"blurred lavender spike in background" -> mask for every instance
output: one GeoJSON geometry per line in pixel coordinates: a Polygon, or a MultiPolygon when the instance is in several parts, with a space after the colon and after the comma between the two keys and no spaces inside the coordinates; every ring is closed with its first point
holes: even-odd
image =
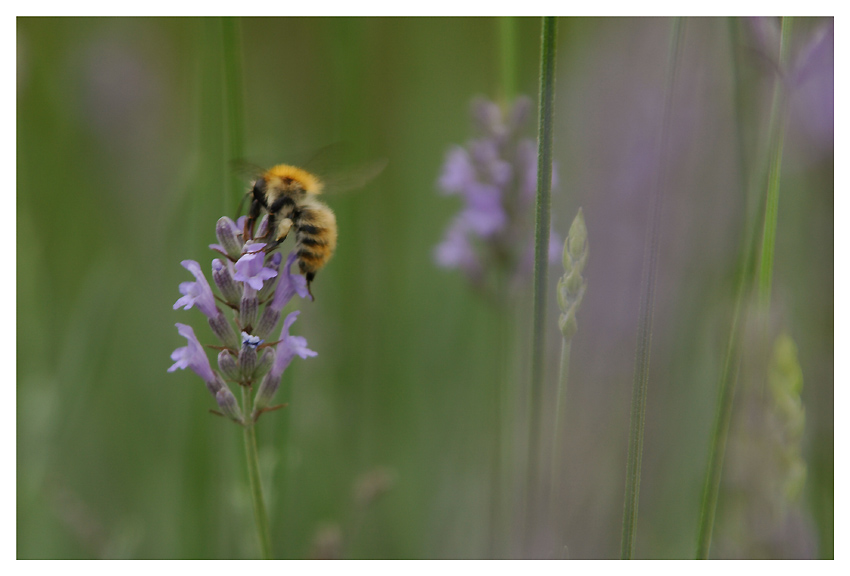
{"type": "MultiPolygon", "coordinates": [[[[491,268],[502,268],[511,277],[529,276],[530,271],[529,248],[533,231],[532,212],[537,180],[537,147],[533,139],[522,136],[530,127],[532,101],[521,95],[506,112],[497,104],[482,97],[475,98],[471,105],[472,124],[477,137],[462,146],[454,145],[448,150],[437,184],[444,194],[461,196],[463,208],[452,220],[441,243],[434,250],[434,259],[440,267],[461,269],[473,283],[480,283],[491,268]]],[[[560,256],[560,238],[553,232],[549,255],[553,261],[560,256]]],[[[557,174],[553,169],[553,188],[557,182],[557,174]]]]}

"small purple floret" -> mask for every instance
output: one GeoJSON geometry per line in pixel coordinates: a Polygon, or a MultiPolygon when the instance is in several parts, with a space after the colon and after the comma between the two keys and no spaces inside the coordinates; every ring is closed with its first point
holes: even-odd
{"type": "Polygon", "coordinates": [[[260,245],[259,249],[245,253],[235,264],[236,272],[234,275],[234,279],[245,283],[255,290],[262,289],[264,281],[277,276],[277,272],[272,269],[263,267],[265,255],[261,250],[264,245],[260,244],[250,245],[250,249],[260,245]]]}
{"type": "Polygon", "coordinates": [[[316,356],[318,353],[307,348],[307,342],[305,338],[300,336],[293,336],[289,335],[289,329],[295,321],[300,313],[300,311],[292,311],[286,318],[284,322],[280,340],[276,347],[276,352],[274,362],[270,371],[270,378],[275,379],[280,377],[296,355],[304,359],[308,357],[316,356]]]}
{"type": "Polygon", "coordinates": [[[196,282],[184,282],[179,285],[180,292],[184,295],[173,306],[173,310],[182,306],[186,309],[190,309],[195,305],[209,318],[217,317],[220,313],[216,306],[214,296],[208,283],[201,270],[200,266],[196,261],[190,260],[185,260],[180,263],[195,276],[196,282]]]}
{"type": "Polygon", "coordinates": [[[283,271],[277,285],[273,299],[269,305],[273,310],[278,311],[282,310],[291,299],[297,294],[302,298],[307,298],[309,294],[307,287],[306,279],[301,275],[291,273],[291,267],[297,258],[297,253],[293,250],[287,257],[287,259],[283,267],[283,271]]]}
{"type": "Polygon", "coordinates": [[[197,339],[191,326],[179,323],[175,323],[179,334],[187,339],[187,346],[176,349],[171,355],[171,359],[176,362],[167,371],[172,372],[178,369],[184,369],[188,367],[210,385],[216,384],[217,380],[202,346],[197,339]]]}

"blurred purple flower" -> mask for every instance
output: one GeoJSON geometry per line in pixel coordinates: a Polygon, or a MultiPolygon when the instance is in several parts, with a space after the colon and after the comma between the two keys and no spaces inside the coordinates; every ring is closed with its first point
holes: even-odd
{"type": "Polygon", "coordinates": [[[477,257],[473,248],[469,241],[464,221],[460,219],[456,219],[447,232],[446,237],[437,247],[435,251],[435,256],[437,263],[441,266],[448,268],[460,268],[466,270],[474,269],[478,264],[477,257]]]}
{"type": "MultiPolygon", "coordinates": [[[[447,230],[444,240],[435,248],[434,259],[440,267],[459,268],[473,281],[480,281],[482,272],[495,262],[505,265],[513,275],[524,274],[525,244],[533,232],[532,209],[537,186],[537,148],[533,140],[521,135],[530,118],[531,100],[520,96],[506,114],[496,103],[480,98],[475,99],[471,107],[474,127],[479,136],[463,147],[454,145],[447,153],[438,182],[439,188],[446,194],[460,196],[465,204],[447,230]]],[[[550,251],[552,261],[559,259],[561,242],[556,233],[550,251]]],[[[556,170],[553,170],[553,188],[557,180],[556,170]]]]}

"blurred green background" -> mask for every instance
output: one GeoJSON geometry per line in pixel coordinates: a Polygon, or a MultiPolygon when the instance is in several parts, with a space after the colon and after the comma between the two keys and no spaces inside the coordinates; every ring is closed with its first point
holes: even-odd
{"type": "MultiPolygon", "coordinates": [[[[258,556],[239,429],[207,412],[216,406],[198,377],[188,371],[167,374],[172,350],[184,344],[173,323],[191,323],[202,342],[214,342],[199,311],[172,311],[180,282],[191,279],[179,261],[192,258],[208,269],[217,217],[235,214],[238,200],[231,178],[221,19],[18,18],[17,25],[17,558],[241,558],[258,556]]],[[[299,163],[330,142],[350,143],[358,158],[387,158],[387,170],[362,191],[327,199],[339,218],[340,249],[314,283],[315,303],[303,301],[294,333],[305,336],[318,357],[292,363],[277,397],[289,407],[261,418],[257,431],[276,558],[340,555],[347,558],[474,558],[515,556],[521,527],[514,512],[494,551],[492,510],[496,381],[513,381],[519,415],[527,363],[530,277],[506,310],[480,298],[459,272],[436,268],[432,253],[461,202],[438,194],[436,181],[448,147],[471,139],[469,103],[473,96],[503,97],[501,24],[496,19],[254,18],[239,20],[244,106],[244,156],[256,164],[299,163]]],[[[572,351],[564,485],[559,488],[560,525],[569,558],[615,558],[619,552],[633,363],[648,199],[658,161],[652,149],[660,124],[670,21],[662,19],[560,19],[557,70],[555,153],[559,182],[553,196],[553,226],[563,238],[580,205],[589,230],[588,286],[572,351]]],[[[680,75],[674,93],[670,190],[665,192],[636,555],[645,558],[693,558],[720,364],[725,349],[747,205],[742,172],[762,154],[773,76],[756,49],[770,44],[775,22],[688,19],[680,75]]],[[[784,472],[768,467],[730,477],[721,490],[714,557],[833,557],[833,62],[831,38],[790,100],[780,199],[771,327],[794,338],[803,375],[805,488],[797,500],[769,503],[766,513],[744,509],[752,499],[727,494],[763,494],[784,472]]],[[[540,20],[513,19],[516,91],[537,98],[540,20]]],[[[745,416],[762,398],[743,372],[730,441],[730,471],[740,470],[745,416]]],[[[557,373],[556,262],[550,269],[548,385],[557,373]]],[[[800,54],[829,20],[796,19],[791,49],[800,54]]],[[[506,478],[521,476],[522,420],[520,416],[506,478]]],[[[502,479],[507,502],[516,503],[515,482],[502,479]]]]}

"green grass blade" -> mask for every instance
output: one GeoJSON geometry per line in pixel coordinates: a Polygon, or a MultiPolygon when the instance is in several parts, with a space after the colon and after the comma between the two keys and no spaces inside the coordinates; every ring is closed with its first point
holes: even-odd
{"type": "Polygon", "coordinates": [[[636,539],[640,476],[649,370],[653,310],[660,230],[660,219],[663,191],[666,181],[665,161],[669,140],[673,90],[680,57],[684,26],[678,17],[672,24],[666,92],[663,116],[659,160],[659,169],[656,173],[656,185],[654,186],[645,252],[645,257],[640,306],[630,425],[630,430],[621,547],[621,559],[629,559],[633,557],[636,539]]]}
{"type": "MultiPolygon", "coordinates": [[[[701,501],[696,554],[696,559],[709,559],[714,522],[722,477],[722,472],[737,383],[737,374],[741,356],[740,341],[744,321],[741,317],[744,303],[750,294],[757,277],[759,299],[762,311],[767,310],[770,298],[773,256],[778,212],[778,196],[784,134],[783,108],[784,98],[781,78],[777,80],[774,92],[769,131],[768,180],[766,194],[760,263],[757,272],[752,266],[758,247],[754,224],[747,233],[745,257],[738,273],[739,277],[732,320],[718,388],[719,398],[709,454],[709,463],[701,501]]],[[[783,70],[786,61],[790,18],[784,18],[782,28],[780,62],[783,70]]],[[[740,154],[745,153],[739,137],[740,154]]]]}

